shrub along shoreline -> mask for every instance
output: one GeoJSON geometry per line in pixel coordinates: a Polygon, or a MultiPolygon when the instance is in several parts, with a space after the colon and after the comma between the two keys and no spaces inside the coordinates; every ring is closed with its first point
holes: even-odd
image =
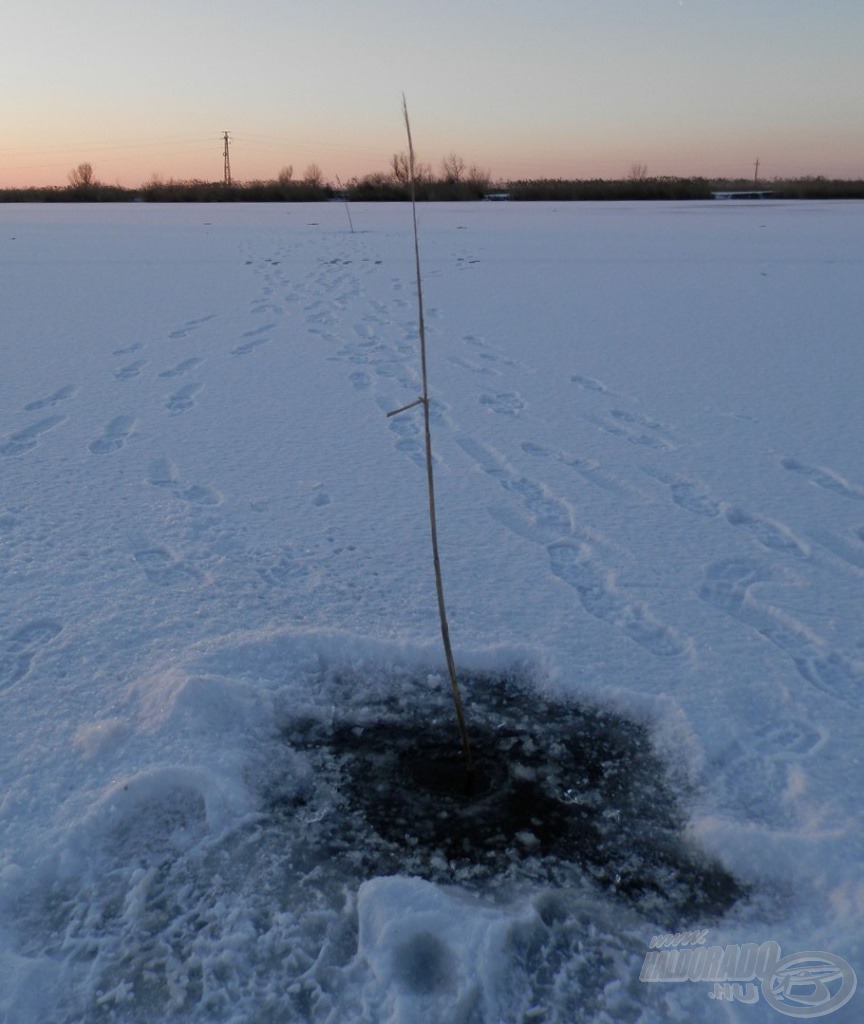
{"type": "MultiPolygon", "coordinates": [[[[630,201],[711,199],[714,192],[758,191],[768,193],[771,199],[864,199],[864,180],[828,179],[820,176],[759,182],[723,179],[656,177],[636,179],[539,179],[493,183],[480,179],[453,180],[429,178],[417,182],[417,201],[470,201],[493,197],[521,201],[630,201]]],[[[336,200],[397,202],[410,200],[410,184],[383,173],[352,180],[338,188],[328,183],[274,180],[233,183],[194,181],[153,181],[135,189],[95,182],[60,187],[0,188],[0,203],[29,202],[98,202],[109,203],[132,202],[312,202],[336,200]]]]}

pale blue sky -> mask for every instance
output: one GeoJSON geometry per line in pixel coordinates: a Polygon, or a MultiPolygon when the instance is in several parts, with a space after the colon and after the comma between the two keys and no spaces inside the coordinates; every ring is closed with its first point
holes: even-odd
{"type": "Polygon", "coordinates": [[[622,177],[638,162],[652,174],[750,176],[758,156],[761,176],[817,174],[864,178],[864,2],[858,0],[499,0],[494,4],[472,0],[336,0],[292,4],[282,0],[74,0],[18,0],[4,11],[0,53],[0,185],[65,184],[70,168],[89,160],[99,180],[135,186],[151,177],[221,179],[223,130],[231,131],[234,179],[272,178],[288,163],[298,176],[314,160],[329,179],[385,169],[392,153],[404,147],[400,94],[407,94],[419,158],[436,166],[451,150],[499,177],[622,177]]]}

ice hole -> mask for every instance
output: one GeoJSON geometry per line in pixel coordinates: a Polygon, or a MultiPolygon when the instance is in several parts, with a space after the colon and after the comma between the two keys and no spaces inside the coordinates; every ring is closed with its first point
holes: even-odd
{"type": "MultiPolygon", "coordinates": [[[[549,700],[519,682],[475,676],[461,680],[476,768],[468,775],[447,691],[424,680],[400,680],[400,694],[376,703],[336,706],[329,722],[317,717],[285,723],[284,739],[312,760],[320,791],[325,784],[329,799],[311,794],[282,803],[281,811],[315,823],[322,846],[336,856],[342,851],[369,874],[407,873],[436,882],[487,885],[531,880],[560,886],[577,876],[659,917],[699,921],[721,914],[746,894],[743,885],[685,841],[687,794],[680,780],[674,780],[652,746],[648,728],[617,713],[549,700]]],[[[362,689],[346,684],[345,694],[362,689]]]]}

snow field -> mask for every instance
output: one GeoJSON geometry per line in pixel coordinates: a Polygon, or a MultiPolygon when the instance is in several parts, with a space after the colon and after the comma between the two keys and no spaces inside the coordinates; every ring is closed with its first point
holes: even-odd
{"type": "MultiPolygon", "coordinates": [[[[318,846],[326,816],[346,813],[340,792],[279,735],[286,721],[377,705],[400,678],[424,679],[441,671],[428,542],[419,416],[384,417],[419,393],[411,240],[405,207],[355,206],[355,235],[338,204],[296,207],[6,207],[2,218],[3,370],[0,380],[0,698],[5,726],[0,747],[0,1009],[9,1022],[181,1020],[777,1020],[776,1010],[708,1001],[705,986],[640,984],[639,966],[658,924],[585,885],[473,889],[456,875],[449,887],[377,868],[367,853],[318,846]],[[291,820],[272,816],[275,800],[300,802],[291,820]]],[[[753,890],[751,899],[708,927],[712,943],[779,941],[784,951],[829,950],[862,968],[861,738],[864,487],[860,272],[861,203],[433,205],[420,210],[443,569],[457,660],[466,671],[517,674],[544,695],[613,708],[646,725],[672,776],[694,787],[688,835],[753,890]]]]}

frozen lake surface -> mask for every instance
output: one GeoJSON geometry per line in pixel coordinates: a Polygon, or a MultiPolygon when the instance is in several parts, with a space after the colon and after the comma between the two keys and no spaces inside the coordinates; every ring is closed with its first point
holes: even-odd
{"type": "Polygon", "coordinates": [[[862,704],[864,700],[864,291],[864,203],[439,204],[419,207],[443,572],[454,648],[485,772],[479,803],[510,822],[500,826],[440,792],[440,751],[458,746],[439,639],[426,508],[421,411],[385,418],[420,392],[410,208],[354,204],[352,234],[343,205],[7,206],[0,209],[0,711],[0,1019],[11,1024],[94,1022],[538,1022],[780,1021],[811,998],[831,1022],[861,1019],[849,971],[864,972],[862,704]],[[733,976],[729,948],[823,952],[850,964],[821,991],[814,981],[778,993],[775,968],[733,976]],[[689,931],[676,948],[722,947],[726,970],[650,980],[645,958],[656,935],[689,931]]]}

